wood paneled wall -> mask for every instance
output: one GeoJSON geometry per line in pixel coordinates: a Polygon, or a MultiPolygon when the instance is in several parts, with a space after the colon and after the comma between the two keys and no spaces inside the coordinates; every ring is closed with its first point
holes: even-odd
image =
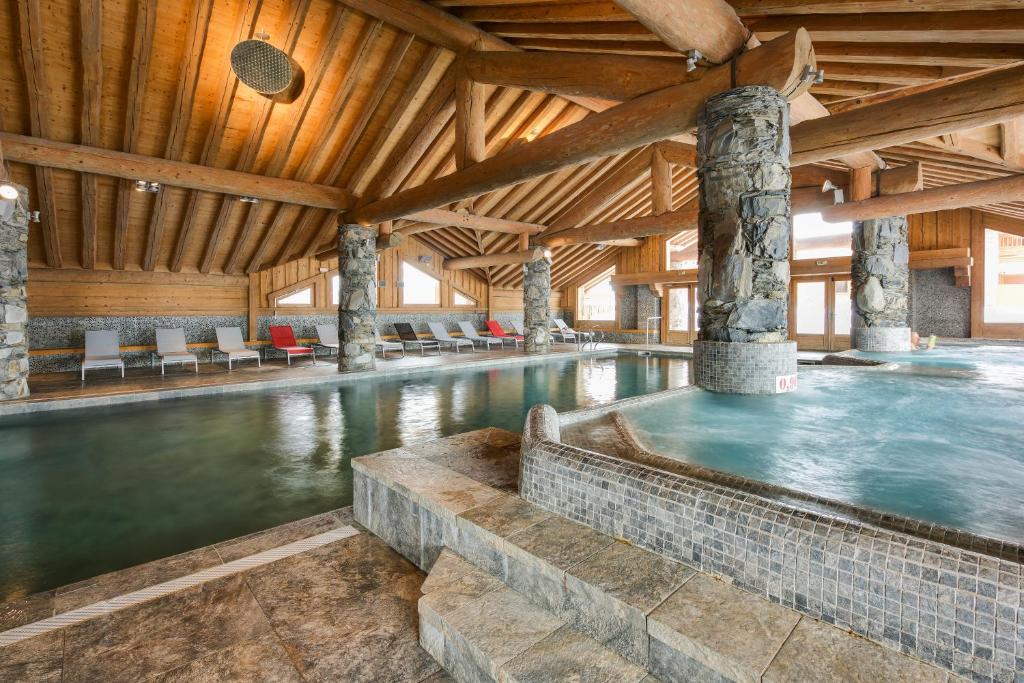
{"type": "Polygon", "coordinates": [[[966,247],[971,247],[971,209],[954,210],[908,215],[909,247],[912,251],[966,247]]]}
{"type": "Polygon", "coordinates": [[[244,315],[248,307],[248,279],[243,276],[184,274],[163,272],[33,269],[29,271],[28,292],[29,315],[35,317],[80,316],[231,315],[244,315]]]}

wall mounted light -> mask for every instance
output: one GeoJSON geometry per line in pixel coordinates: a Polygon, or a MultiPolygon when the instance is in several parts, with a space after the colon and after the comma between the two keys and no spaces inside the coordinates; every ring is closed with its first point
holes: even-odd
{"type": "Polygon", "coordinates": [[[231,68],[240,81],[262,95],[276,102],[289,103],[296,100],[304,87],[304,72],[300,65],[285,52],[267,42],[269,35],[263,34],[256,38],[239,42],[233,47],[230,57],[231,68]]]}
{"type": "Polygon", "coordinates": [[[8,183],[0,184],[0,198],[7,200],[13,200],[18,199],[19,193],[16,187],[8,183]]]}
{"type": "Polygon", "coordinates": [[[134,189],[139,192],[158,193],[161,187],[159,183],[154,181],[136,180],[134,189]]]}
{"type": "Polygon", "coordinates": [[[240,202],[252,204],[256,204],[260,203],[260,199],[256,197],[248,196],[240,196],[239,199],[240,202]]]}

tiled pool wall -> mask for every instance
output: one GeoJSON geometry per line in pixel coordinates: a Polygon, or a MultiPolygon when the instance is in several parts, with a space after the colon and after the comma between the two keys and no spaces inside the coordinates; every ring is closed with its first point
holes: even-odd
{"type": "Polygon", "coordinates": [[[910,283],[910,314],[911,326],[923,336],[934,334],[940,337],[963,338],[970,337],[970,287],[956,287],[953,267],[937,269],[911,270],[910,283]]]}
{"type": "Polygon", "coordinates": [[[763,496],[561,444],[559,417],[549,405],[532,409],[523,436],[520,469],[520,496],[548,510],[726,579],[744,589],[976,681],[1020,681],[1024,672],[1024,576],[1021,563],[902,533],[807,511],[763,496]]]}
{"type": "MultiPolygon", "coordinates": [[[[29,319],[27,326],[29,349],[54,349],[83,348],[85,330],[112,329],[117,331],[121,346],[155,345],[155,329],[159,327],[183,327],[188,343],[216,342],[215,328],[219,326],[241,327],[244,336],[248,324],[246,316],[112,316],[84,317],[34,317],[29,319]]],[[[470,320],[479,330],[484,328],[485,314],[474,310],[436,312],[378,313],[378,327],[384,335],[394,334],[393,322],[410,322],[418,332],[429,334],[427,322],[441,322],[451,331],[457,330],[457,322],[470,320]]],[[[337,324],[337,316],[333,314],[293,315],[260,316],[258,322],[258,339],[269,339],[269,325],[291,324],[298,338],[316,338],[316,324],[337,324]]],[[[81,354],[77,353],[30,356],[30,374],[69,371],[76,371],[80,368],[81,354]]],[[[125,352],[124,359],[128,367],[142,367],[151,364],[151,352],[125,352]]],[[[495,319],[511,330],[511,321],[522,322],[522,312],[495,312],[495,319]]],[[[561,317],[572,325],[572,312],[556,309],[552,311],[553,317],[561,317]]],[[[210,361],[210,350],[199,348],[196,352],[202,362],[210,361]]]]}

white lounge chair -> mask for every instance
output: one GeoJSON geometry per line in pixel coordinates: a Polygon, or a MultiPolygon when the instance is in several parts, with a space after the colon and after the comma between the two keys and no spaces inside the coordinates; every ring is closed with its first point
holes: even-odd
{"type": "Polygon", "coordinates": [[[227,356],[229,370],[232,370],[232,360],[256,359],[259,367],[261,367],[261,357],[259,351],[246,348],[242,337],[241,330],[237,327],[216,327],[216,334],[218,347],[213,350],[227,356]]]}
{"type": "Polygon", "coordinates": [[[453,346],[457,353],[458,353],[461,346],[468,346],[473,351],[475,351],[475,344],[470,340],[462,338],[454,338],[448,333],[442,324],[438,323],[428,323],[428,327],[436,340],[442,344],[447,344],[453,346]]]}
{"type": "Polygon", "coordinates": [[[81,369],[81,378],[84,383],[86,369],[113,368],[120,368],[123,379],[125,367],[120,355],[119,345],[117,332],[110,330],[95,330],[85,332],[85,354],[81,369]]]}
{"type": "Polygon", "coordinates": [[[517,321],[511,321],[511,325],[516,335],[526,337],[525,324],[517,321]]]}
{"type": "Polygon", "coordinates": [[[318,338],[318,342],[314,344],[314,347],[321,347],[329,350],[331,349],[338,354],[340,347],[340,343],[338,329],[336,325],[323,325],[319,324],[315,326],[318,338]]]}
{"type": "Polygon", "coordinates": [[[190,363],[195,364],[195,372],[198,373],[198,359],[196,355],[188,351],[183,328],[156,328],[157,351],[151,355],[151,366],[155,364],[155,359],[159,356],[161,368],[161,375],[165,374],[165,365],[174,364],[182,365],[190,363]]]}
{"type": "Polygon", "coordinates": [[[558,337],[562,343],[576,343],[579,336],[577,332],[566,324],[563,319],[554,319],[554,322],[559,331],[552,333],[553,336],[558,337]]]}
{"type": "Polygon", "coordinates": [[[485,347],[488,351],[493,343],[501,347],[503,344],[502,340],[492,337],[485,337],[479,334],[471,323],[463,321],[458,323],[458,325],[463,334],[464,338],[474,343],[483,343],[485,347]]]}
{"type": "Polygon", "coordinates": [[[399,351],[405,358],[405,347],[402,343],[385,341],[380,335],[378,330],[374,329],[375,344],[377,349],[379,349],[382,355],[382,359],[386,359],[386,351],[399,351]]]}

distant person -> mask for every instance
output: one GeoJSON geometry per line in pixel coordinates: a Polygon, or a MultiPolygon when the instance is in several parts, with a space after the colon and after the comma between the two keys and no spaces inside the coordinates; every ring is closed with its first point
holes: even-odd
{"type": "Polygon", "coordinates": [[[911,331],[911,341],[912,349],[915,350],[919,349],[921,340],[920,335],[915,331],[911,331]]]}
{"type": "Polygon", "coordinates": [[[931,334],[928,339],[926,350],[931,350],[935,348],[937,344],[937,335],[931,334]]]}

